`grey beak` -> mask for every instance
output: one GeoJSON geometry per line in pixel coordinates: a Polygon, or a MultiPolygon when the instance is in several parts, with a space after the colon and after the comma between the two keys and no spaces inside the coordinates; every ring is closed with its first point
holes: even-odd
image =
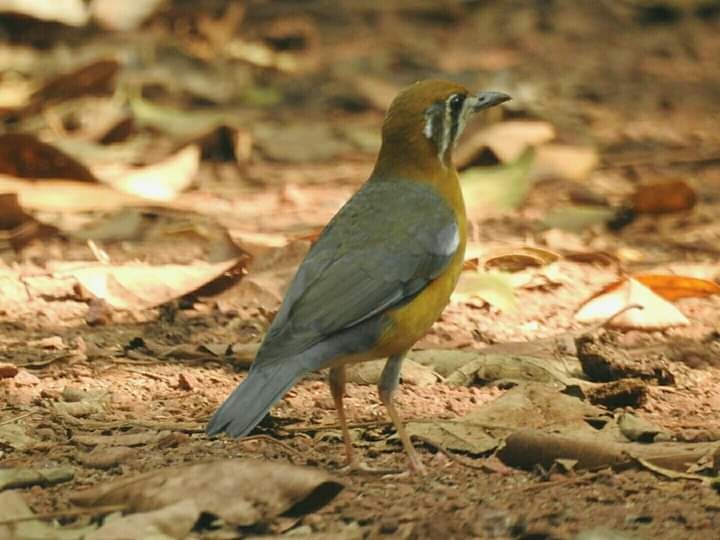
{"type": "Polygon", "coordinates": [[[475,112],[498,105],[511,99],[512,98],[508,95],[502,92],[487,91],[478,93],[475,97],[476,101],[473,106],[473,111],[475,112]]]}

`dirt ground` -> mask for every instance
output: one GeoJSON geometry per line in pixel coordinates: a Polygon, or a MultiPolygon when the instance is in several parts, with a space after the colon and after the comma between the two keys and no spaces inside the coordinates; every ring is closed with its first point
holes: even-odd
{"type": "MultiPolygon", "coordinates": [[[[682,468],[655,468],[639,463],[586,467],[555,461],[523,468],[502,458],[501,444],[486,451],[468,451],[433,438],[414,438],[428,472],[424,475],[376,475],[344,472],[344,450],[324,373],[313,374],[295,386],[248,439],[208,438],[203,431],[209,416],[244,376],[249,360],[275,312],[284,285],[318,231],[367,176],[373,164],[373,143],[302,160],[268,155],[277,149],[251,129],[259,155],[241,161],[242,130],[236,131],[232,161],[204,153],[192,187],[169,203],[144,206],[140,214],[146,233],[140,238],[89,242],[64,228],[68,222],[88,227],[99,211],[29,209],[41,220],[51,214],[60,232],[6,247],[0,265],[0,457],[1,468],[68,468],[72,478],[16,488],[33,512],[66,527],[99,523],[102,512],[77,512],[70,494],[140,473],[224,458],[251,458],[323,468],[345,488],[322,508],[294,520],[283,516],[248,527],[196,528],[187,538],[231,538],[279,535],[319,538],[710,539],[720,531],[720,493],[713,481],[720,473],[720,294],[676,295],[673,304],[687,319],[687,325],[595,325],[577,320],[577,308],[609,284],[631,274],[689,276],[720,285],[720,73],[718,69],[720,10],[713,2],[578,3],[557,1],[402,6],[384,11],[340,9],[330,15],[316,7],[296,17],[288,1],[259,11],[258,20],[277,30],[286,24],[306,40],[308,72],[253,72],[256,84],[279,91],[284,99],[252,124],[331,126],[333,135],[351,127],[357,137],[378,131],[386,94],[417,78],[440,76],[513,93],[515,103],[493,121],[536,120],[554,126],[557,145],[595,149],[597,160],[583,179],[571,172],[540,175],[521,204],[504,212],[473,210],[469,268],[493,254],[530,245],[561,257],[540,267],[523,264],[513,287],[516,310],[483,295],[456,297],[416,351],[476,351],[498,347],[537,358],[581,383],[546,383],[547,388],[582,388],[582,402],[599,408],[612,423],[625,412],[647,422],[664,436],[645,443],[707,445],[708,454],[682,468]],[[146,307],[135,303],[154,283],[128,294],[100,300],[71,267],[106,255],[113,264],[188,265],[200,258],[217,263],[211,252],[230,237],[234,262],[168,301],[146,307]],[[576,231],[538,225],[551,208],[589,199],[613,210],[629,204],[635,221],[614,230],[601,223],[576,231]],[[641,185],[681,181],[692,193],[694,207],[645,212],[629,203],[641,185]],[[375,86],[352,93],[361,73],[375,86]],[[131,307],[120,310],[113,302],[121,296],[131,307]]],[[[407,375],[396,399],[404,420],[458,420],[538,380],[476,376],[465,386],[407,375]]],[[[359,454],[371,466],[404,471],[406,458],[372,384],[349,383],[345,405],[359,454]]],[[[67,47],[87,53],[88,44],[119,51],[119,37],[100,33],[70,37],[67,47]]],[[[161,17],[146,28],[149,41],[181,31],[161,17]]],[[[177,96],[144,80],[146,96],[179,106],[177,96]]],[[[182,136],[157,134],[156,155],[168,154],[182,136]]],[[[198,16],[189,8],[176,9],[175,22],[198,16]]],[[[28,47],[48,56],[54,48],[32,42],[28,47]]],[[[171,70],[175,64],[159,53],[154,62],[171,70]]],[[[476,153],[464,166],[481,164],[489,155],[476,153]]],[[[481,128],[480,121],[464,139],[468,148],[481,128]]],[[[495,150],[490,162],[503,166],[502,150],[495,150]]],[[[564,433],[563,426],[550,425],[548,433],[564,433]]]]}

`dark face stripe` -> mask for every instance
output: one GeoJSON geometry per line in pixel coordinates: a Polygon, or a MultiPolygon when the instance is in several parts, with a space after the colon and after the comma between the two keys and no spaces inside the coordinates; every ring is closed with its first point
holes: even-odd
{"type": "Polygon", "coordinates": [[[454,144],[462,129],[464,119],[463,119],[466,97],[464,94],[452,94],[444,101],[439,101],[434,104],[425,111],[425,117],[426,121],[424,133],[427,138],[433,141],[437,149],[438,157],[441,161],[446,161],[449,156],[447,152],[454,144]]]}
{"type": "Polygon", "coordinates": [[[448,147],[452,146],[455,142],[459,130],[462,112],[466,97],[464,94],[455,94],[446,99],[446,108],[449,112],[449,117],[450,125],[448,147]]]}

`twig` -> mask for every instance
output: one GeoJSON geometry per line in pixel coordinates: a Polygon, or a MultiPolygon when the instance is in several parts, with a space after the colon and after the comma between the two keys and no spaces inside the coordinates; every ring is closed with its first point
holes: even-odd
{"type": "Polygon", "coordinates": [[[681,472],[659,466],[643,458],[630,454],[631,458],[642,467],[654,473],[669,479],[676,480],[680,479],[697,481],[710,486],[717,478],[703,476],[695,474],[681,472]]]}
{"type": "MultiPolygon", "coordinates": [[[[280,429],[290,433],[303,432],[325,431],[341,429],[343,427],[338,423],[333,424],[304,425],[298,426],[287,426],[279,428],[280,429]]],[[[363,428],[378,427],[392,425],[391,420],[378,420],[374,421],[352,423],[347,424],[348,429],[363,428]]],[[[422,421],[420,420],[411,420],[414,421],[422,421]]]]}
{"type": "Polygon", "coordinates": [[[162,376],[146,371],[138,369],[134,369],[134,368],[130,366],[125,365],[120,368],[125,371],[138,374],[148,378],[162,382],[169,382],[169,378],[162,376]]]}
{"type": "MultiPolygon", "coordinates": [[[[465,425],[487,429],[505,430],[512,431],[514,428],[502,425],[477,422],[469,422],[460,418],[445,419],[439,418],[427,418],[425,419],[410,419],[404,420],[404,424],[415,423],[419,423],[423,424],[441,422],[455,423],[456,422],[465,425]]],[[[298,433],[337,430],[343,427],[338,423],[333,424],[306,425],[278,427],[278,429],[291,433],[298,433]]],[[[392,421],[388,420],[378,420],[365,422],[351,423],[346,424],[349,429],[380,427],[393,425],[392,421]]]]}
{"type": "Polygon", "coordinates": [[[107,505],[88,508],[70,509],[36,514],[0,520],[0,526],[29,521],[57,518],[58,517],[69,517],[109,513],[126,509],[128,505],[107,505]]]}
{"type": "Polygon", "coordinates": [[[67,414],[52,414],[53,418],[59,422],[88,429],[119,429],[136,427],[160,431],[177,431],[189,433],[202,433],[205,431],[201,424],[188,422],[184,423],[160,422],[129,420],[107,421],[100,421],[73,417],[67,414]]]}
{"type": "Polygon", "coordinates": [[[268,442],[279,446],[289,453],[299,458],[303,455],[298,451],[285,443],[268,435],[259,434],[243,438],[237,441],[238,444],[259,440],[268,442]]]}
{"type": "Polygon", "coordinates": [[[28,412],[6,420],[0,421],[0,426],[13,423],[21,419],[25,418],[35,413],[33,412],[28,412]]]}

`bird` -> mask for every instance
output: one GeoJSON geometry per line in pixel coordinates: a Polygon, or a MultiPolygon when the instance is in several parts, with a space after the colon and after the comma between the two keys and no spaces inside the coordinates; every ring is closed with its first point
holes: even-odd
{"type": "Polygon", "coordinates": [[[402,362],[408,351],[432,326],[448,303],[463,267],[467,227],[464,202],[457,172],[452,163],[452,150],[472,114],[510,100],[510,95],[489,90],[474,94],[458,83],[436,79],[418,81],[401,91],[393,100],[384,119],[379,153],[369,178],[328,223],[296,271],[283,300],[259,348],[246,378],[235,388],[210,419],[205,432],[210,436],[224,432],[233,437],[246,436],[297,381],[310,372],[329,367],[328,381],[341,428],[348,466],[352,469],[362,468],[355,456],[343,404],[347,365],[387,357],[377,390],[407,454],[409,472],[424,473],[424,467],[406,431],[392,398],[398,385],[402,362]]]}

